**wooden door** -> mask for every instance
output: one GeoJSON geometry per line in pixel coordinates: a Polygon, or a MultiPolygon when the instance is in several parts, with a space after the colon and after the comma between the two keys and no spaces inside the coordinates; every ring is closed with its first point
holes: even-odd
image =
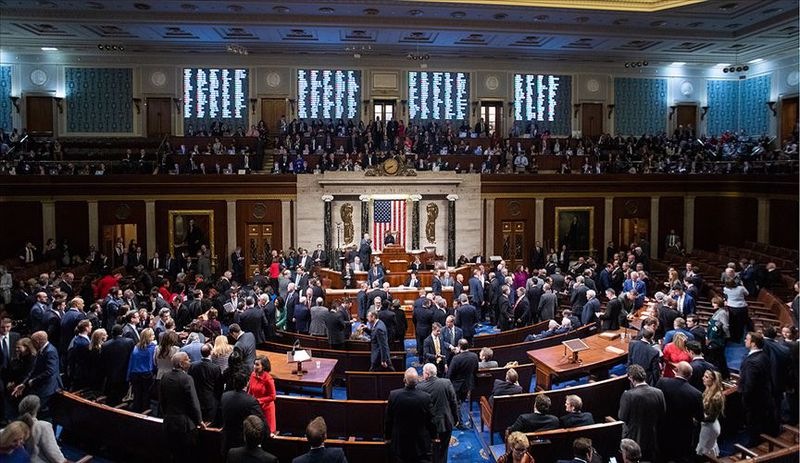
{"type": "Polygon", "coordinates": [[[273,228],[272,224],[264,224],[248,223],[247,228],[247,244],[244,248],[245,262],[247,263],[246,270],[248,278],[254,274],[255,270],[260,269],[265,272],[271,262],[270,258],[271,254],[273,239],[273,228]]]}
{"type": "Polygon", "coordinates": [[[596,138],[603,134],[603,105],[600,103],[583,103],[581,107],[581,121],[582,135],[585,137],[596,138]]]}
{"type": "Polygon", "coordinates": [[[503,102],[481,102],[481,107],[480,116],[488,126],[489,133],[492,135],[497,131],[501,131],[502,134],[502,128],[501,124],[503,116],[503,102]]]}
{"type": "Polygon", "coordinates": [[[155,137],[160,138],[166,135],[172,135],[172,125],[171,120],[173,104],[171,98],[147,98],[146,103],[146,131],[148,137],[155,137]]]}
{"type": "Polygon", "coordinates": [[[616,243],[620,246],[626,247],[632,243],[638,243],[643,236],[649,240],[649,219],[641,218],[619,218],[619,235],[616,243]]]}
{"type": "Polygon", "coordinates": [[[525,258],[527,251],[525,236],[525,221],[502,221],[502,256],[506,261],[509,268],[513,269],[518,265],[526,265],[525,258]]]}
{"type": "Polygon", "coordinates": [[[780,116],[780,127],[779,138],[780,144],[782,147],[784,141],[790,138],[793,132],[798,129],[798,112],[800,108],[798,106],[798,96],[781,99],[780,116]]]}
{"type": "Polygon", "coordinates": [[[271,134],[278,134],[280,123],[281,118],[286,116],[286,101],[282,98],[261,98],[261,118],[266,124],[271,134]]]}
{"type": "Polygon", "coordinates": [[[26,124],[27,130],[30,135],[41,136],[54,136],[54,98],[49,96],[26,96],[26,124]]]}
{"type": "Polygon", "coordinates": [[[696,135],[697,123],[697,105],[693,104],[683,104],[677,106],[676,127],[681,126],[685,129],[691,129],[696,135]]]}

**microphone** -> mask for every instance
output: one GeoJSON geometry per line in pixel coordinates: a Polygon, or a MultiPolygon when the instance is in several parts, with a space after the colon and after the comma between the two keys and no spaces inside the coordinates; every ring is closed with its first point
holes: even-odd
{"type": "Polygon", "coordinates": [[[300,340],[298,339],[293,343],[292,350],[292,354],[293,358],[296,351],[300,346],[300,340]]]}

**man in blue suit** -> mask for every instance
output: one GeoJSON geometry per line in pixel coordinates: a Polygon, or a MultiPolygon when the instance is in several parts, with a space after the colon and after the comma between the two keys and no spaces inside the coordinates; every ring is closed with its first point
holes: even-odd
{"type": "Polygon", "coordinates": [[[470,278],[468,283],[469,287],[469,292],[472,304],[478,311],[481,317],[483,316],[484,290],[484,285],[480,277],[480,270],[475,270],[472,277],[470,278]]]}
{"type": "Polygon", "coordinates": [[[306,437],[311,448],[309,452],[293,459],[291,463],[348,463],[342,448],[325,448],[324,443],[327,437],[327,429],[325,421],[323,417],[315,417],[309,424],[306,429],[306,437]]]}
{"type": "Polygon", "coordinates": [[[455,315],[449,315],[446,319],[446,324],[442,331],[442,336],[447,350],[446,363],[449,364],[454,352],[456,346],[458,346],[458,341],[464,337],[463,330],[455,325],[455,315]]]}
{"type": "Polygon", "coordinates": [[[691,294],[684,291],[683,287],[677,286],[674,291],[674,297],[677,302],[677,310],[685,317],[691,314],[695,313],[695,301],[691,294]]]}
{"type": "Polygon", "coordinates": [[[60,376],[58,351],[48,340],[47,333],[43,331],[37,331],[31,335],[31,340],[38,351],[31,373],[26,377],[22,383],[15,387],[12,393],[13,397],[21,397],[25,394],[33,394],[39,396],[41,403],[41,410],[40,417],[49,417],[49,400],[55,394],[57,390],[63,387],[60,376]]]}
{"type": "Polygon", "coordinates": [[[646,293],[646,285],[644,281],[640,279],[638,272],[632,271],[629,278],[623,283],[623,291],[627,292],[635,289],[637,295],[634,304],[634,310],[637,310],[643,306],[646,293]]]}
{"type": "Polygon", "coordinates": [[[376,310],[370,310],[367,316],[370,336],[371,352],[371,359],[370,371],[395,371],[391,362],[388,340],[388,333],[385,325],[378,317],[376,310]]]}

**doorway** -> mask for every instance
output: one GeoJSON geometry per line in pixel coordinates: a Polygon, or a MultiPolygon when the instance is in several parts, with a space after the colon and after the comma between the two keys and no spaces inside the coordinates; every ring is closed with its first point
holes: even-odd
{"type": "Polygon", "coordinates": [[[501,124],[503,115],[503,102],[491,102],[481,102],[480,116],[488,126],[489,135],[493,135],[496,131],[502,134],[502,128],[501,124]]]}
{"type": "MultiPolygon", "coordinates": [[[[112,225],[104,225],[103,227],[101,251],[112,260],[113,254],[113,250],[115,243],[118,238],[122,238],[127,253],[127,245],[133,240],[139,243],[138,235],[137,224],[116,224],[112,225]]],[[[115,263],[116,266],[121,265],[121,263],[115,263]]]]}
{"type": "Polygon", "coordinates": [[[146,98],[146,123],[147,137],[160,138],[172,134],[172,107],[173,103],[171,98],[146,98]]]}
{"type": "Polygon", "coordinates": [[[256,270],[262,270],[262,275],[271,263],[271,257],[273,234],[273,224],[260,224],[248,223],[247,228],[247,243],[244,249],[245,262],[247,263],[246,270],[248,278],[252,276],[256,270]]]}
{"type": "Polygon", "coordinates": [[[375,100],[373,104],[373,114],[376,121],[378,118],[385,123],[392,120],[395,115],[395,110],[396,100],[375,100]]]}
{"type": "Polygon", "coordinates": [[[678,127],[682,127],[692,133],[696,134],[697,124],[697,104],[682,104],[677,106],[676,128],[678,127]]]}
{"type": "Polygon", "coordinates": [[[527,254],[525,235],[525,221],[502,221],[502,257],[507,261],[509,268],[514,269],[518,265],[525,265],[525,257],[527,254]]]}
{"type": "Polygon", "coordinates": [[[50,137],[54,135],[54,98],[49,96],[27,96],[25,109],[26,113],[26,125],[28,133],[33,136],[43,136],[50,137]]]}
{"type": "Polygon", "coordinates": [[[286,115],[286,100],[283,98],[261,98],[261,118],[265,123],[271,134],[278,134],[280,127],[280,119],[286,115]]]}
{"type": "Polygon", "coordinates": [[[603,134],[603,105],[600,103],[583,103],[581,106],[581,127],[583,136],[595,139],[603,134]]]}
{"type": "Polygon", "coordinates": [[[630,244],[635,242],[638,243],[640,238],[644,237],[649,240],[649,219],[641,218],[621,218],[619,221],[619,234],[617,242],[618,245],[626,247],[630,244]]]}
{"type": "Polygon", "coordinates": [[[782,146],[784,141],[790,137],[794,131],[798,129],[798,113],[799,109],[798,104],[798,96],[787,98],[782,98],[780,108],[779,146],[782,146]]]}

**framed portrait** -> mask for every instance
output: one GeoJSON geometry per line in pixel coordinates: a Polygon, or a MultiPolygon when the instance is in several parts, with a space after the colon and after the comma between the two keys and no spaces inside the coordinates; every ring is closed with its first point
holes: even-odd
{"type": "Polygon", "coordinates": [[[595,249],[594,242],[594,207],[555,207],[555,239],[556,249],[560,250],[565,243],[570,253],[586,254],[591,255],[595,249]]]}
{"type": "Polygon", "coordinates": [[[214,210],[170,210],[168,220],[169,251],[174,256],[179,256],[181,252],[186,251],[188,256],[194,258],[204,244],[209,251],[209,258],[213,261],[215,257],[214,234],[214,210]]]}

